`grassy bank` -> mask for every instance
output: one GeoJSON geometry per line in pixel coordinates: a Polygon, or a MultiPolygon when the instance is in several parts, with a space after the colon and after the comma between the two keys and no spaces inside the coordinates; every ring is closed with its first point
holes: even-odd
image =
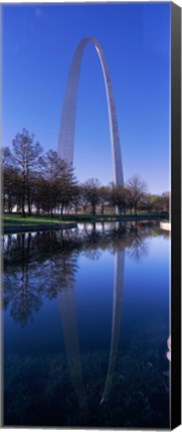
{"type": "Polygon", "coordinates": [[[56,217],[52,218],[48,216],[42,215],[44,216],[26,216],[24,219],[21,215],[17,214],[5,214],[2,219],[2,222],[4,226],[9,226],[14,225],[18,226],[37,225],[43,225],[48,224],[52,225],[57,224],[65,224],[71,222],[70,218],[69,221],[64,220],[64,221],[59,218],[61,217],[56,217]]]}
{"type": "Polygon", "coordinates": [[[52,219],[50,216],[44,215],[39,216],[35,215],[23,217],[20,215],[15,213],[13,214],[5,214],[2,219],[2,223],[4,227],[17,226],[26,226],[47,225],[68,224],[74,222],[94,222],[101,221],[106,222],[113,221],[150,220],[162,219],[168,220],[166,213],[154,213],[150,214],[141,212],[136,215],[134,214],[121,214],[123,215],[115,214],[98,214],[94,215],[90,214],[66,214],[62,217],[55,215],[52,219]]]}
{"type": "Polygon", "coordinates": [[[15,214],[5,214],[2,219],[2,231],[6,234],[11,233],[26,232],[43,231],[47,231],[67,229],[76,228],[77,224],[75,221],[64,221],[57,217],[53,218],[46,216],[26,216],[24,219],[21,215],[15,214]]]}

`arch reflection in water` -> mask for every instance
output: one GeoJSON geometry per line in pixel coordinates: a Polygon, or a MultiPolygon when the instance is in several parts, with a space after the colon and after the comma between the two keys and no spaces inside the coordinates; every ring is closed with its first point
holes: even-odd
{"type": "Polygon", "coordinates": [[[5,386],[6,392],[5,425],[26,424],[34,426],[44,424],[59,427],[139,427],[142,423],[145,428],[160,427],[168,428],[169,379],[166,341],[169,335],[168,308],[169,241],[161,230],[159,224],[130,223],[119,226],[104,225],[78,227],[78,231],[58,233],[42,233],[11,236],[6,236],[4,240],[4,286],[3,295],[5,311],[4,315],[5,329],[5,386]],[[115,275],[114,286],[112,278],[113,260],[115,260],[115,275]],[[64,331],[61,331],[60,310],[64,331]]]}
{"type": "MultiPolygon", "coordinates": [[[[79,340],[77,316],[76,293],[74,287],[71,287],[60,293],[59,296],[61,312],[61,318],[66,350],[68,361],[70,377],[77,396],[80,403],[86,399],[83,378],[81,360],[79,340]]],[[[107,372],[103,391],[100,402],[102,404],[107,398],[112,385],[112,378],[115,367],[119,342],[122,300],[124,270],[124,256],[125,254],[124,249],[116,251],[114,259],[115,260],[114,273],[113,296],[112,317],[111,338],[107,372]]]]}

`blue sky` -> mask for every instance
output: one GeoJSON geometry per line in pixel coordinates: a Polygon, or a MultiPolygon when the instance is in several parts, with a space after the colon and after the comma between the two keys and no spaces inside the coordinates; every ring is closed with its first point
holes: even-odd
{"type": "MultiPolygon", "coordinates": [[[[68,72],[74,51],[81,38],[93,35],[99,42],[104,52],[111,78],[119,125],[125,182],[134,174],[139,174],[147,184],[149,192],[158,193],[169,190],[170,138],[170,3],[70,4],[36,4],[3,5],[3,145],[10,145],[17,132],[21,132],[23,127],[34,133],[44,150],[57,149],[61,111],[68,72]]],[[[113,179],[110,142],[107,108],[104,84],[99,59],[93,46],[89,45],[85,50],[82,64],[79,89],[74,158],[75,174],[81,182],[93,177],[99,179],[102,184],[107,184],[113,179]]]]}

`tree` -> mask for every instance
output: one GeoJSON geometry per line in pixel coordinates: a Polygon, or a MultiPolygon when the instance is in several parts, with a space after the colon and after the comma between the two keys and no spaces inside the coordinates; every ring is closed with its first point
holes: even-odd
{"type": "Polygon", "coordinates": [[[127,187],[128,193],[127,191],[128,199],[128,207],[131,208],[129,209],[134,208],[135,214],[137,214],[138,207],[145,193],[146,189],[146,185],[144,181],[140,179],[141,178],[137,175],[134,175],[128,182],[127,187]]]}
{"type": "Polygon", "coordinates": [[[17,170],[12,167],[3,170],[3,196],[4,196],[3,200],[3,204],[4,210],[6,210],[10,213],[12,212],[14,207],[20,203],[20,178],[18,173],[17,170]]]}
{"type": "Polygon", "coordinates": [[[6,146],[1,148],[1,165],[4,169],[4,167],[8,167],[12,165],[12,155],[10,150],[8,146],[6,146]]]}
{"type": "Polygon", "coordinates": [[[77,181],[74,174],[74,170],[71,163],[69,164],[65,161],[61,160],[62,167],[62,171],[60,179],[59,177],[58,188],[58,197],[59,203],[61,207],[61,215],[63,215],[64,209],[67,208],[77,200],[79,190],[77,186],[77,181]]]}
{"type": "Polygon", "coordinates": [[[47,192],[46,183],[40,171],[40,172],[35,172],[31,182],[32,190],[31,195],[32,199],[32,203],[38,215],[40,214],[40,211],[41,209],[47,211],[47,206],[45,209],[44,203],[45,205],[45,201],[47,201],[47,192]]]}
{"type": "Polygon", "coordinates": [[[169,213],[170,196],[169,192],[165,192],[161,194],[163,195],[151,195],[151,200],[152,210],[153,210],[160,213],[163,212],[169,213]]]}
{"type": "Polygon", "coordinates": [[[11,151],[10,151],[9,147],[2,147],[1,150],[1,157],[2,179],[3,187],[2,191],[3,199],[3,206],[4,210],[8,210],[8,212],[12,212],[14,206],[17,204],[19,196],[19,188],[20,184],[19,183],[20,181],[17,169],[13,167],[13,163],[11,151]]]}
{"type": "Polygon", "coordinates": [[[15,168],[18,170],[21,181],[21,203],[22,215],[24,218],[26,214],[25,210],[25,206],[27,203],[28,207],[29,214],[31,214],[31,174],[32,170],[36,170],[39,165],[40,156],[42,149],[39,143],[37,142],[34,143],[34,135],[29,135],[29,132],[25,129],[23,129],[22,133],[18,133],[13,140],[12,145],[13,143],[13,155],[12,155],[15,168]]]}
{"type": "Polygon", "coordinates": [[[92,214],[95,215],[96,211],[96,207],[100,200],[99,192],[100,184],[98,180],[99,179],[88,179],[83,185],[83,194],[90,205],[92,210],[92,214]]]}
{"type": "MultiPolygon", "coordinates": [[[[58,204],[58,180],[60,175],[61,169],[61,162],[58,158],[57,152],[50,149],[47,153],[42,156],[40,161],[41,165],[41,188],[42,192],[41,205],[44,211],[47,211],[53,218],[53,211],[58,204]]],[[[39,180],[39,186],[40,184],[40,178],[39,180]]]]}
{"type": "Polygon", "coordinates": [[[42,184],[41,186],[45,193],[43,193],[42,206],[44,209],[51,213],[52,218],[53,216],[53,211],[57,208],[61,208],[61,215],[63,214],[64,208],[70,204],[73,198],[76,193],[76,188],[77,182],[74,176],[74,171],[71,164],[69,164],[58,156],[57,151],[50,150],[41,158],[42,176],[42,184]]]}
{"type": "Polygon", "coordinates": [[[126,189],[122,186],[117,185],[119,186],[113,184],[110,191],[110,199],[111,205],[118,208],[120,214],[123,212],[121,211],[125,211],[127,203],[127,193],[126,189]]]}
{"type": "Polygon", "coordinates": [[[69,191],[68,197],[70,197],[69,204],[67,205],[67,209],[72,210],[72,212],[77,214],[82,206],[82,193],[81,186],[78,184],[74,184],[72,190],[70,188],[69,191]]]}
{"type": "Polygon", "coordinates": [[[87,194],[85,192],[85,186],[86,185],[82,184],[80,185],[79,186],[79,203],[81,210],[81,212],[87,213],[87,211],[89,204],[89,200],[87,194]]]}
{"type": "Polygon", "coordinates": [[[108,186],[101,186],[99,189],[99,193],[101,208],[101,213],[104,214],[104,211],[106,204],[107,206],[110,200],[110,190],[108,186]]]}
{"type": "Polygon", "coordinates": [[[164,192],[163,194],[162,192],[162,197],[163,211],[168,212],[169,212],[170,200],[170,193],[168,192],[164,192]]]}

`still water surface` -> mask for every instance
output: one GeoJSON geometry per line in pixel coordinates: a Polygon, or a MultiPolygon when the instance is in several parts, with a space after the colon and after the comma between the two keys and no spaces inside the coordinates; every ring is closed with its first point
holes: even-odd
{"type": "Polygon", "coordinates": [[[169,335],[169,262],[170,240],[168,234],[160,230],[158,223],[154,224],[141,223],[137,224],[126,224],[118,226],[110,224],[79,225],[78,229],[61,231],[5,235],[3,239],[4,259],[4,288],[3,292],[4,312],[4,425],[23,426],[101,427],[146,428],[169,427],[169,364],[166,357],[167,347],[166,342],[169,335]]]}

